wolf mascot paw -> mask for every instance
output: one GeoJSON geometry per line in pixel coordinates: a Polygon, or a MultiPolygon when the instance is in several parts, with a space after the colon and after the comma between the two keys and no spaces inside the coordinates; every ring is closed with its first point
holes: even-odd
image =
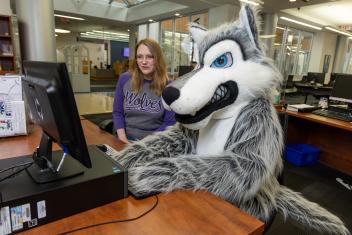
{"type": "Polygon", "coordinates": [[[277,177],[282,169],[282,159],[283,141],[282,130],[275,110],[270,101],[269,95],[272,88],[280,86],[281,80],[280,73],[265,56],[259,45],[255,13],[248,5],[241,7],[239,20],[231,24],[227,24],[209,31],[198,25],[191,25],[190,30],[199,50],[199,68],[179,78],[167,87],[162,95],[165,108],[175,112],[178,124],[163,132],[150,136],[127,147],[115,158],[129,170],[129,188],[139,194],[148,194],[158,192],[168,192],[181,189],[198,190],[207,190],[232,203],[239,208],[264,221],[268,221],[273,212],[277,211],[319,231],[338,234],[350,234],[341,220],[320,206],[305,199],[299,194],[294,192],[278,183],[277,177]]]}

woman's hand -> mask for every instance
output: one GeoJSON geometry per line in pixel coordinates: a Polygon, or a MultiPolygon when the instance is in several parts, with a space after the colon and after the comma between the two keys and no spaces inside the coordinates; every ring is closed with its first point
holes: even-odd
{"type": "Polygon", "coordinates": [[[121,128],[122,129],[117,129],[117,133],[119,140],[126,144],[129,144],[130,143],[127,138],[126,134],[125,129],[121,128]]]}

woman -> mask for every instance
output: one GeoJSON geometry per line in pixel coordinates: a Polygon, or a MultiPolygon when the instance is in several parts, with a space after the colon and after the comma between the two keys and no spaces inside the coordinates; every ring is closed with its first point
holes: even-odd
{"type": "Polygon", "coordinates": [[[135,58],[132,62],[129,72],[122,74],[119,79],[115,93],[113,109],[113,115],[114,127],[117,132],[118,137],[122,142],[127,143],[131,140],[139,140],[154,132],[165,130],[166,127],[175,123],[174,113],[164,109],[161,100],[161,93],[168,83],[168,79],[166,71],[166,64],[159,44],[153,40],[149,39],[143,39],[136,45],[135,52],[135,58]]]}

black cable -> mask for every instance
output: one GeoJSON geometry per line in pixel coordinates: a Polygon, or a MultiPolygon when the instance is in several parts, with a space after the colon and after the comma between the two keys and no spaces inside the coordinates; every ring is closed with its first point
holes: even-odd
{"type": "Polygon", "coordinates": [[[33,162],[32,160],[31,162],[23,163],[9,167],[4,169],[0,170],[0,174],[7,171],[17,167],[26,166],[28,164],[32,164],[33,162]]]}
{"type": "MultiPolygon", "coordinates": [[[[1,182],[7,179],[16,175],[30,167],[33,163],[34,162],[29,162],[31,163],[27,163],[26,166],[19,170],[14,172],[13,173],[6,176],[0,179],[0,183],[1,182]]],[[[15,168],[16,167],[12,167],[11,169],[15,168]]]]}
{"type": "Polygon", "coordinates": [[[115,220],[99,223],[79,228],[65,232],[63,232],[56,235],[63,235],[68,234],[82,230],[90,228],[104,225],[109,224],[125,222],[128,222],[136,220],[144,216],[153,210],[158,204],[159,200],[157,195],[155,195],[153,196],[157,199],[156,200],[153,206],[145,212],[138,216],[133,218],[121,220],[115,220]]]}

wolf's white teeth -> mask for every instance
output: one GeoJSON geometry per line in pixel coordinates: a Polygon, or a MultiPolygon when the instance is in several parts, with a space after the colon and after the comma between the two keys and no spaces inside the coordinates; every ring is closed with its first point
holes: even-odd
{"type": "Polygon", "coordinates": [[[225,97],[228,91],[226,87],[224,86],[220,86],[216,89],[215,93],[211,99],[211,101],[207,103],[208,104],[206,105],[211,104],[215,102],[220,100],[225,97]]]}

